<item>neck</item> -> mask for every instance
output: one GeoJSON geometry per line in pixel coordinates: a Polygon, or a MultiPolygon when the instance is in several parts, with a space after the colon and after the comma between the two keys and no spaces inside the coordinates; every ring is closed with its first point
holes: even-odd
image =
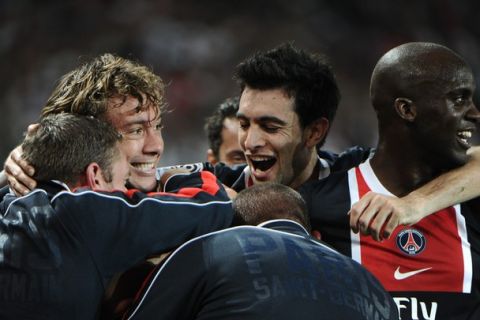
{"type": "Polygon", "coordinates": [[[319,170],[319,169],[317,153],[314,148],[313,150],[309,155],[309,159],[306,166],[305,167],[301,172],[292,182],[289,186],[294,189],[297,190],[301,185],[310,180],[318,180],[319,170]]]}
{"type": "Polygon", "coordinates": [[[419,151],[413,148],[414,143],[408,142],[403,142],[395,141],[394,143],[381,140],[377,146],[376,152],[370,162],[373,170],[381,183],[393,194],[400,197],[409,193],[432,179],[439,174],[430,164],[426,163],[425,159],[419,151]]]}

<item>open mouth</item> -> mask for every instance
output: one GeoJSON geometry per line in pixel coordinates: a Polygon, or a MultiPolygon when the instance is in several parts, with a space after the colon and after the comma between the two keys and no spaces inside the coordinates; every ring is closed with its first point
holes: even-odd
{"type": "Polygon", "coordinates": [[[276,158],[272,157],[250,157],[251,162],[254,169],[254,171],[262,171],[264,172],[269,170],[276,162],[276,158]]]}
{"type": "Polygon", "coordinates": [[[469,139],[472,137],[472,131],[470,130],[463,130],[457,132],[457,137],[460,142],[464,147],[469,148],[470,146],[470,144],[468,140],[469,139]]]}

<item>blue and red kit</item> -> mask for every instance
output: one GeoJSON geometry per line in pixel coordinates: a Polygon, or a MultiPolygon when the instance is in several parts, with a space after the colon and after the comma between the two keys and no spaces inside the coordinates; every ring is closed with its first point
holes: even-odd
{"type": "Polygon", "coordinates": [[[398,307],[402,319],[480,319],[480,218],[478,210],[478,199],[441,210],[423,219],[414,225],[397,227],[388,240],[377,242],[372,237],[353,233],[350,229],[348,212],[351,206],[369,191],[389,195],[393,195],[379,182],[368,161],[344,173],[333,174],[326,179],[305,184],[301,191],[308,204],[313,228],[320,231],[323,240],[344,254],[350,256],[371,271],[392,295],[398,307]]]}

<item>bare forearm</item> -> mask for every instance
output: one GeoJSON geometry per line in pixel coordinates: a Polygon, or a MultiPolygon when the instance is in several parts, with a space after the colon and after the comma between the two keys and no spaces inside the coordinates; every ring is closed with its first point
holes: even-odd
{"type": "Polygon", "coordinates": [[[418,212],[421,212],[423,217],[449,206],[470,200],[476,197],[480,196],[480,147],[476,147],[471,149],[469,161],[463,166],[445,173],[416,190],[412,192],[403,198],[414,206],[418,212]]]}
{"type": "Polygon", "coordinates": [[[480,196],[480,163],[479,148],[472,148],[468,163],[463,166],[448,172],[431,181],[420,188],[401,198],[372,193],[368,193],[352,206],[350,212],[350,224],[353,231],[371,235],[377,240],[389,237],[398,225],[408,225],[415,224],[423,218],[442,209],[480,196]]]}

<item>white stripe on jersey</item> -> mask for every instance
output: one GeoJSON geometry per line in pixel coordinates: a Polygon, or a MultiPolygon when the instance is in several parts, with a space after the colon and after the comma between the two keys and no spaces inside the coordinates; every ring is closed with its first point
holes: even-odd
{"type": "Polygon", "coordinates": [[[466,222],[464,217],[461,213],[461,205],[456,205],[453,207],[455,211],[459,237],[461,238],[463,258],[464,262],[464,272],[463,289],[463,293],[471,293],[472,282],[473,274],[472,265],[473,267],[470,244],[468,240],[467,233],[466,222]]]}
{"type": "MultiPolygon", "coordinates": [[[[463,293],[471,293],[471,290],[473,278],[473,266],[470,242],[469,244],[465,218],[461,213],[461,205],[455,205],[453,208],[455,212],[458,234],[461,240],[461,245],[463,257],[463,263],[464,267],[463,276],[463,293]]],[[[370,190],[374,192],[391,196],[395,196],[384,187],[375,174],[370,164],[370,159],[359,165],[359,167],[362,176],[370,190]]],[[[351,203],[352,204],[359,200],[358,182],[356,177],[355,168],[353,168],[348,171],[349,186],[351,203]]],[[[361,263],[361,257],[360,234],[355,234],[350,230],[351,238],[352,258],[360,263],[361,263]]]]}
{"type": "MultiPolygon", "coordinates": [[[[355,170],[354,168],[348,170],[348,179],[350,195],[350,206],[359,201],[359,193],[357,180],[355,170]]],[[[360,237],[360,233],[354,233],[350,228],[351,250],[351,258],[361,264],[361,254],[360,237]]]]}

